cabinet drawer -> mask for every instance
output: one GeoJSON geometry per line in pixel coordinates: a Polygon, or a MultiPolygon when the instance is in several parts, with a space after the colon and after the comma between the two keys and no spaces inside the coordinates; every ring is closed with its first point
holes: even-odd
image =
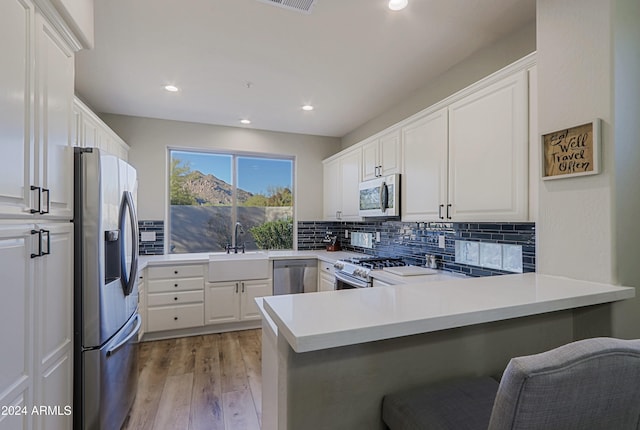
{"type": "Polygon", "coordinates": [[[319,267],[320,273],[330,273],[332,276],[335,270],[333,265],[334,264],[323,261],[319,261],[319,267]]]}
{"type": "Polygon", "coordinates": [[[149,293],[163,292],[178,291],[176,292],[191,290],[203,290],[204,284],[204,278],[200,277],[201,278],[179,278],[173,279],[149,280],[147,283],[149,293]]]}
{"type": "Polygon", "coordinates": [[[147,332],[170,330],[204,326],[204,304],[192,304],[190,305],[171,306],[154,308],[149,308],[147,314],[148,321],[147,324],[147,332]]]}
{"type": "Polygon", "coordinates": [[[148,294],[147,301],[148,306],[157,306],[176,305],[192,303],[204,303],[204,293],[201,289],[200,291],[193,291],[162,293],[148,294]]]}
{"type": "Polygon", "coordinates": [[[181,277],[204,277],[204,265],[174,265],[172,266],[156,266],[148,268],[148,279],[154,279],[172,278],[181,277]]]}

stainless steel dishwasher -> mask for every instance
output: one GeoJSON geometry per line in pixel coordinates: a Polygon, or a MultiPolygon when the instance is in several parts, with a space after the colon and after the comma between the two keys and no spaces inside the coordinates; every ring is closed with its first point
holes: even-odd
{"type": "Polygon", "coordinates": [[[291,294],[313,292],[317,291],[317,259],[291,259],[289,260],[275,260],[273,264],[273,287],[274,295],[291,294]]]}

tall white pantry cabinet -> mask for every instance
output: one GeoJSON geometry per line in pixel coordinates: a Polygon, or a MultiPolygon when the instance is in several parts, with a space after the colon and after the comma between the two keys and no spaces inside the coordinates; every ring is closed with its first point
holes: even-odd
{"type": "Polygon", "coordinates": [[[0,343],[0,429],[71,429],[72,383],[72,367],[73,217],[73,152],[71,134],[74,87],[74,51],[80,49],[80,44],[47,0],[1,0],[0,5],[0,52],[2,60],[2,80],[0,84],[0,217],[0,343]]]}

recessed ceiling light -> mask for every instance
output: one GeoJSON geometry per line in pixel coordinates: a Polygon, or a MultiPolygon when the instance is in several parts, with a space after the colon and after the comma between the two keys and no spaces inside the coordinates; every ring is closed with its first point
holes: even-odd
{"type": "Polygon", "coordinates": [[[165,85],[164,88],[167,91],[171,92],[175,92],[179,91],[179,88],[173,85],[165,85]]]}
{"type": "Polygon", "coordinates": [[[314,108],[314,106],[307,104],[308,105],[303,105],[302,108],[303,110],[308,111],[312,111],[314,108]]]}
{"type": "Polygon", "coordinates": [[[251,121],[248,119],[241,119],[240,121],[241,123],[246,125],[251,124],[251,121]]]}
{"type": "Polygon", "coordinates": [[[397,11],[404,9],[408,4],[408,0],[389,0],[388,6],[390,10],[397,11]]]}

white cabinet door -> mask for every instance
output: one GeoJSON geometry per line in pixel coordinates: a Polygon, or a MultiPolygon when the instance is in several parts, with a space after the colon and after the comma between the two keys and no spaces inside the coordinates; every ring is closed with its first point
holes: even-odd
{"type": "Polygon", "coordinates": [[[527,72],[522,71],[453,103],[449,108],[449,201],[452,205],[450,216],[456,221],[525,221],[528,217],[528,145],[527,72]]]}
{"type": "Polygon", "coordinates": [[[401,158],[400,155],[400,133],[398,129],[393,131],[362,145],[362,180],[369,180],[377,177],[400,173],[401,158]]]}
{"type": "Polygon", "coordinates": [[[36,314],[34,320],[36,327],[36,366],[37,383],[35,405],[45,405],[59,408],[60,413],[53,416],[39,416],[35,418],[36,427],[42,429],[58,429],[71,428],[71,420],[70,409],[65,415],[65,408],[72,405],[72,382],[73,290],[73,225],[69,223],[49,223],[45,224],[36,224],[35,229],[42,232],[42,252],[46,254],[34,259],[35,277],[34,288],[36,314]]]}
{"type": "Polygon", "coordinates": [[[60,430],[72,428],[72,386],[73,376],[72,353],[70,350],[54,360],[49,367],[44,369],[41,376],[39,391],[40,397],[36,403],[37,406],[44,405],[52,408],[56,408],[54,414],[36,416],[36,423],[35,428],[42,430],[47,430],[51,429],[60,430]]]}
{"type": "MultiPolygon", "coordinates": [[[[0,309],[0,343],[2,350],[0,377],[0,405],[22,405],[30,409],[33,402],[33,338],[34,334],[33,289],[33,267],[31,257],[33,239],[31,235],[32,225],[0,226],[0,273],[2,273],[0,309]]],[[[22,426],[32,420],[28,415],[19,417],[11,416],[0,417],[0,429],[28,428],[22,426]]]]}
{"type": "Polygon", "coordinates": [[[378,176],[379,160],[379,143],[378,138],[362,145],[362,180],[368,180],[373,179],[378,176]]]}
{"type": "Polygon", "coordinates": [[[323,170],[323,198],[324,220],[360,220],[359,211],[359,185],[361,176],[362,156],[362,150],[359,146],[357,149],[349,151],[338,158],[324,163],[323,170]]]}
{"type": "Polygon", "coordinates": [[[252,280],[250,281],[241,281],[241,289],[240,316],[241,320],[257,320],[261,318],[261,315],[254,299],[260,297],[272,296],[272,288],[270,280],[252,280]]]}
{"type": "Polygon", "coordinates": [[[335,278],[333,274],[329,274],[322,272],[321,272],[319,276],[319,282],[318,291],[331,291],[335,290],[335,278]]]}
{"type": "Polygon", "coordinates": [[[42,240],[42,251],[49,254],[34,259],[36,276],[35,280],[36,314],[36,319],[38,326],[38,350],[39,364],[42,370],[49,367],[59,358],[71,350],[73,315],[73,225],[69,223],[37,224],[35,229],[43,231],[42,240]]]}
{"type": "Polygon", "coordinates": [[[138,282],[139,304],[139,312],[141,316],[142,320],[142,324],[138,336],[138,342],[142,339],[144,335],[147,330],[147,308],[148,304],[147,297],[147,293],[148,289],[146,283],[146,268],[138,272],[138,282]]]}
{"type": "Polygon", "coordinates": [[[205,324],[210,324],[239,321],[240,317],[239,301],[240,289],[240,282],[219,282],[217,283],[207,283],[205,287],[205,324]]]}
{"type": "Polygon", "coordinates": [[[401,157],[400,134],[399,130],[394,130],[393,132],[383,135],[379,140],[379,176],[384,176],[397,173],[400,173],[401,163],[401,157]]]}
{"type": "Polygon", "coordinates": [[[446,213],[447,195],[447,150],[448,146],[447,115],[447,109],[443,108],[402,128],[402,146],[403,168],[401,194],[402,192],[402,220],[407,221],[437,221],[442,220],[446,213]]]}
{"type": "Polygon", "coordinates": [[[82,132],[81,134],[82,138],[81,139],[83,143],[82,146],[85,147],[96,147],[101,149],[101,143],[99,129],[99,125],[91,118],[85,115],[81,115],[81,128],[82,132]]]}
{"type": "Polygon", "coordinates": [[[0,4],[0,52],[2,52],[2,89],[0,93],[0,147],[2,151],[0,161],[0,215],[14,216],[28,213],[31,207],[30,198],[30,186],[34,180],[32,166],[33,150],[32,141],[33,137],[31,123],[33,119],[32,88],[32,65],[30,50],[32,46],[32,31],[34,11],[31,1],[15,0],[3,0],[0,4]]]}
{"type": "Polygon", "coordinates": [[[50,211],[48,216],[69,219],[73,217],[73,151],[71,135],[71,124],[73,116],[74,76],[74,54],[57,34],[53,27],[43,18],[36,15],[36,72],[37,76],[36,95],[36,132],[37,152],[39,163],[37,181],[43,189],[42,201],[43,209],[50,211]]]}
{"type": "Polygon", "coordinates": [[[73,145],[81,147],[95,147],[114,155],[126,161],[128,157],[129,146],[120,138],[86,105],[79,98],[73,97],[73,110],[74,116],[73,125],[74,136],[72,139],[73,145]]]}
{"type": "Polygon", "coordinates": [[[347,153],[340,158],[340,185],[342,193],[340,215],[340,219],[345,220],[359,220],[359,184],[361,176],[361,148],[347,153]]]}
{"type": "Polygon", "coordinates": [[[328,162],[323,165],[323,202],[324,220],[334,220],[338,219],[341,202],[341,192],[339,184],[340,178],[340,163],[339,158],[328,162]]]}

